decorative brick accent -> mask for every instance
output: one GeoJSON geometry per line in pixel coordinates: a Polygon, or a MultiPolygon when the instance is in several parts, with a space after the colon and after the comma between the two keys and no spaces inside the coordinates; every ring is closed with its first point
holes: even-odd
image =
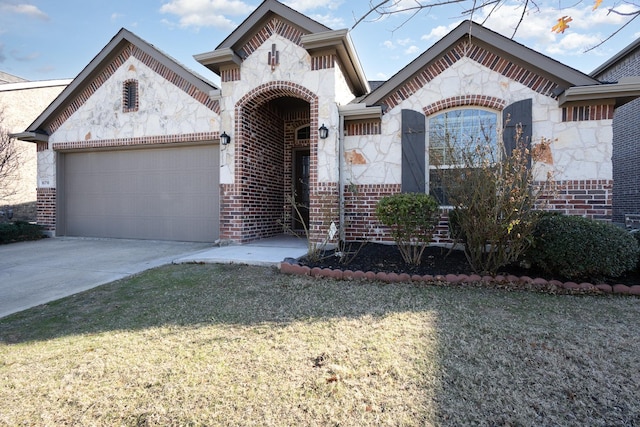
{"type": "Polygon", "coordinates": [[[123,82],[123,95],[122,99],[123,111],[125,113],[138,111],[139,107],[139,87],[137,79],[129,79],[123,82]]]}
{"type": "Polygon", "coordinates": [[[274,17],[266,23],[265,26],[258,30],[244,46],[240,50],[240,57],[247,57],[256,50],[270,37],[274,34],[277,34],[300,46],[301,46],[301,37],[305,34],[300,29],[277,17],[274,17]]]}
{"type": "MultiPolygon", "coordinates": [[[[262,85],[252,90],[237,102],[235,110],[235,169],[234,184],[221,186],[221,237],[226,240],[244,242],[283,233],[283,220],[289,209],[286,199],[291,192],[291,150],[295,138],[293,129],[302,125],[310,125],[311,129],[318,129],[318,99],[316,95],[304,87],[294,83],[283,81],[274,81],[262,85]],[[280,111],[277,104],[269,102],[283,97],[293,97],[301,99],[309,103],[309,108],[292,111],[286,110],[280,111]]],[[[311,158],[310,185],[311,206],[310,221],[313,235],[320,221],[314,208],[314,194],[318,193],[317,174],[317,132],[311,132],[311,137],[308,141],[311,158]]]]}
{"type": "Polygon", "coordinates": [[[37,142],[36,145],[36,151],[39,152],[43,152],[47,150],[48,150],[48,142],[37,142]]]}
{"type": "Polygon", "coordinates": [[[372,120],[370,121],[353,121],[345,123],[345,136],[368,135],[377,135],[381,134],[381,120],[372,120]]]}
{"type": "Polygon", "coordinates": [[[588,105],[586,106],[578,106],[562,107],[562,121],[565,122],[599,120],[612,120],[614,116],[615,105],[588,105]]]}
{"type": "Polygon", "coordinates": [[[55,232],[56,228],[56,188],[39,188],[36,190],[37,204],[37,223],[43,227],[45,231],[51,231],[55,232]]]}
{"type": "Polygon", "coordinates": [[[311,61],[311,70],[318,70],[335,68],[337,60],[336,54],[327,54],[325,55],[312,56],[311,61]]]}
{"type": "Polygon", "coordinates": [[[222,69],[220,73],[221,82],[226,82],[237,81],[241,80],[241,71],[240,67],[236,67],[232,68],[222,69]]]}
{"type": "MultiPolygon", "coordinates": [[[[602,220],[611,221],[612,217],[613,180],[569,180],[554,182],[554,188],[553,195],[543,197],[542,203],[539,208],[546,210],[561,212],[568,215],[584,216],[589,218],[602,220]]],[[[544,183],[536,183],[541,186],[544,183]]]]}
{"type": "Polygon", "coordinates": [[[128,44],[117,53],[110,63],[105,65],[102,70],[93,80],[86,82],[83,91],[70,100],[66,108],[47,125],[45,129],[49,135],[53,133],[76,111],[125,63],[128,58],[132,56],[139,60],[154,71],[195,99],[216,113],[220,114],[220,107],[219,102],[210,98],[208,93],[202,91],[193,85],[176,73],[133,44],[128,44]]]}
{"type": "Polygon", "coordinates": [[[442,110],[464,106],[480,106],[502,111],[506,105],[506,101],[495,97],[483,95],[461,95],[463,96],[450,97],[436,102],[424,107],[424,114],[428,116],[442,110]]]}
{"type": "Polygon", "coordinates": [[[480,46],[474,45],[466,40],[459,43],[449,51],[431,62],[400,87],[384,99],[381,103],[393,108],[409,97],[463,57],[467,57],[490,69],[524,85],[539,93],[552,98],[558,98],[553,92],[557,85],[549,79],[538,75],[480,46]]]}
{"type": "Polygon", "coordinates": [[[53,150],[60,151],[76,149],[105,148],[115,147],[140,146],[181,143],[186,143],[219,140],[219,132],[204,132],[202,133],[167,135],[162,135],[146,137],[139,137],[115,139],[91,140],[56,143],[53,144],[53,150]]]}

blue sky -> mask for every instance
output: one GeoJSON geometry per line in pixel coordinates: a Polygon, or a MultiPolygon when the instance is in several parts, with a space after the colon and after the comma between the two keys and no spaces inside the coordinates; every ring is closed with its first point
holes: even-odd
{"type": "MultiPolygon", "coordinates": [[[[212,50],[260,4],[258,0],[0,0],[0,70],[31,80],[74,78],[123,26],[200,74],[217,83],[217,77],[194,60],[193,55],[212,50]]],[[[634,10],[629,4],[604,0],[599,10],[593,11],[591,0],[581,2],[560,0],[539,0],[537,10],[527,14],[515,38],[519,42],[581,71],[588,73],[640,36],[640,20],[633,23],[602,46],[588,53],[583,51],[606,37],[628,19],[606,11],[617,3],[621,11],[634,10]],[[565,15],[573,17],[569,29],[563,34],[553,34],[550,29],[557,19],[565,15]]],[[[384,81],[396,73],[464,19],[470,18],[463,12],[474,3],[470,0],[465,0],[453,5],[424,10],[412,17],[406,13],[380,19],[372,16],[354,29],[351,35],[368,79],[384,81]]],[[[349,28],[369,9],[369,0],[285,0],[285,4],[334,29],[349,28]]],[[[484,24],[488,27],[510,38],[520,17],[519,2],[504,1],[484,24]]],[[[472,18],[477,22],[484,22],[487,11],[478,11],[472,18]]],[[[398,6],[415,4],[416,0],[393,0],[398,6]]]]}

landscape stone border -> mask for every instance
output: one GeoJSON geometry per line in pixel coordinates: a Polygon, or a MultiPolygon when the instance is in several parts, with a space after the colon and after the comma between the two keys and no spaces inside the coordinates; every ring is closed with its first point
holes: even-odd
{"type": "Polygon", "coordinates": [[[629,286],[622,284],[611,285],[607,284],[601,284],[566,282],[555,280],[548,280],[541,278],[532,278],[527,276],[499,275],[494,276],[473,274],[469,275],[464,274],[430,275],[410,275],[406,273],[362,271],[357,271],[304,266],[297,263],[293,260],[288,259],[281,263],[279,268],[281,273],[306,276],[331,278],[339,280],[359,280],[380,281],[388,283],[409,282],[437,285],[466,285],[478,287],[487,287],[509,289],[521,289],[549,293],[576,294],[611,294],[640,296],[640,285],[629,286]]]}

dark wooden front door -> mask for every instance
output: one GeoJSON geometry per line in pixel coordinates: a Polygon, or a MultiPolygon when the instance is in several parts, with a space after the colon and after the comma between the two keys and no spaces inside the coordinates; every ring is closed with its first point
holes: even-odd
{"type": "Polygon", "coordinates": [[[309,221],[309,204],[310,158],[310,150],[296,150],[294,153],[294,189],[295,193],[294,198],[298,213],[294,208],[293,217],[293,226],[294,230],[299,230],[308,229],[309,221]]]}

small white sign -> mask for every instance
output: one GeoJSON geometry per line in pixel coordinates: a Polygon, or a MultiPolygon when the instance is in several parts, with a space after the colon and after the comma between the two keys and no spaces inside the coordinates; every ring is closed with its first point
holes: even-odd
{"type": "Polygon", "coordinates": [[[48,179],[40,179],[39,182],[39,187],[43,188],[50,187],[51,185],[51,181],[48,179]]]}
{"type": "Polygon", "coordinates": [[[337,227],[334,222],[332,222],[329,229],[329,238],[332,239],[333,239],[336,234],[338,230],[337,227]]]}

